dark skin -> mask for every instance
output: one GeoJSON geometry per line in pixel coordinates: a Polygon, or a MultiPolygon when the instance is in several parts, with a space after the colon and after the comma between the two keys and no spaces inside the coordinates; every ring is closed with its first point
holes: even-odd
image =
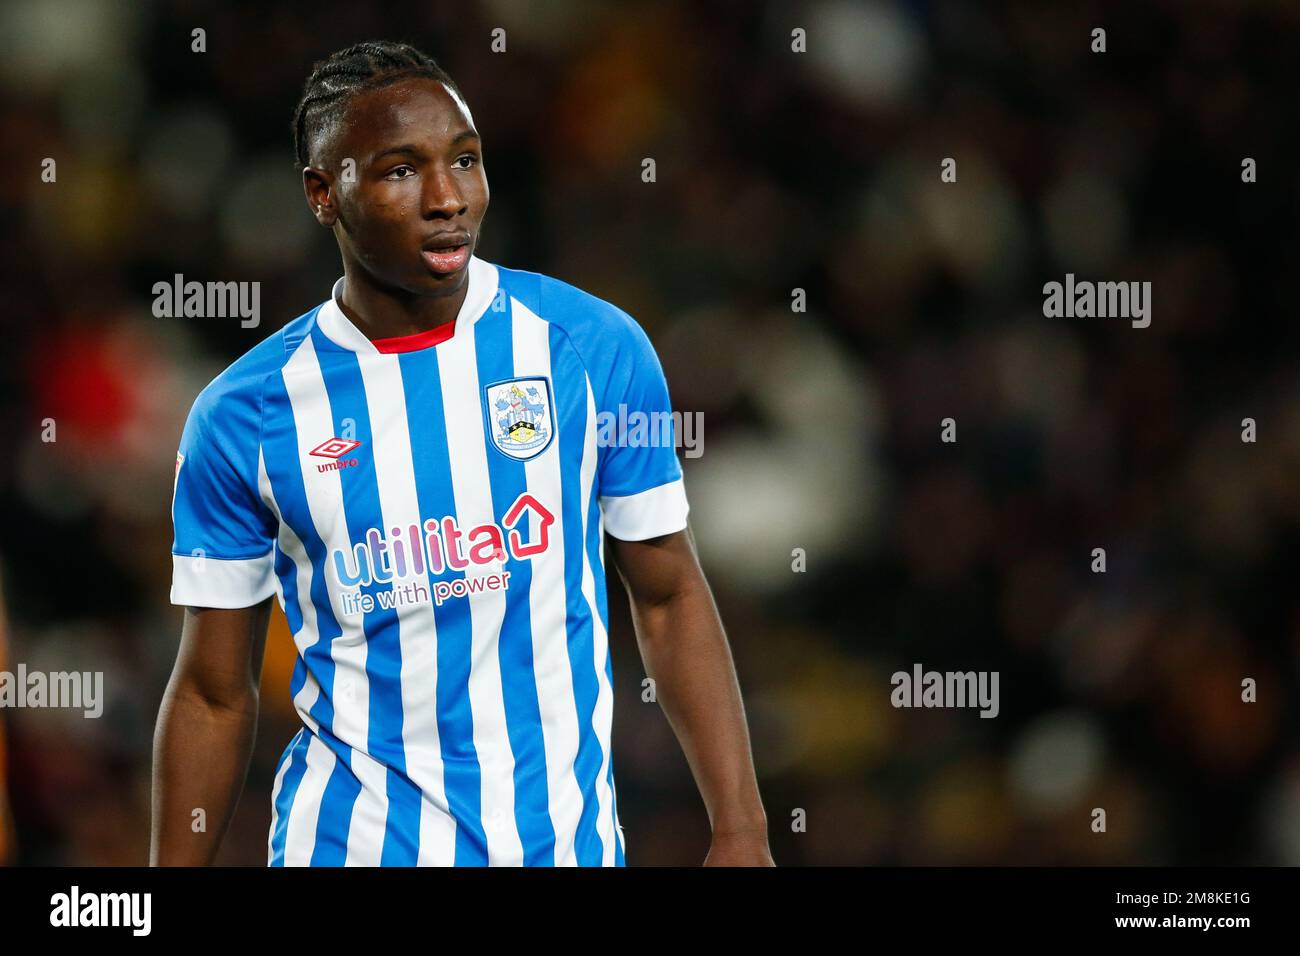
{"type": "Polygon", "coordinates": [[[730,650],[712,595],[697,558],[690,529],[642,541],[623,541],[607,536],[606,541],[628,593],[638,644],[647,675],[655,681],[657,699],[680,743],[708,811],[713,836],[704,866],[775,866],[768,847],[766,818],[759,794],[742,700],[730,650]]]}
{"type": "MultiPolygon", "coordinates": [[[[317,221],[334,232],[345,267],[344,314],[371,339],[414,334],[454,320],[467,293],[467,266],[448,274],[432,268],[421,252],[431,235],[446,230],[464,234],[474,249],[489,196],[479,140],[467,107],[440,83],[418,78],[354,96],[345,121],[313,143],[312,164],[303,170],[304,193],[317,221]],[[344,181],[343,159],[356,161],[355,182],[344,181]]],[[[727,639],[688,529],[644,541],[605,540],[629,595],[639,649],[648,676],[655,680],[657,699],[682,747],[706,807],[713,832],[705,866],[773,866],[741,695],[727,639]]],[[[155,736],[151,865],[207,865],[214,861],[244,784],[256,731],[260,674],[271,599],[254,607],[238,609],[186,608],[178,658],[161,707],[155,736]],[[192,810],[205,809],[206,831],[194,833],[192,810]]]]}
{"type": "Polygon", "coordinates": [[[186,608],[178,657],[159,711],[154,740],[150,865],[208,865],[213,863],[242,791],[256,734],[261,669],[272,601],[271,597],[255,606],[236,609],[186,608]],[[204,811],[204,831],[194,833],[196,808],[204,811]]]}
{"type": "Polygon", "coordinates": [[[314,165],[303,169],[303,187],[309,207],[321,225],[333,230],[343,261],[346,276],[341,309],[371,339],[418,333],[454,321],[468,291],[468,267],[449,274],[436,273],[421,257],[421,248],[432,236],[446,232],[464,233],[472,252],[489,202],[489,190],[482,162],[480,139],[466,107],[441,84],[430,80],[411,80],[356,95],[351,101],[345,121],[320,137],[313,152],[314,165]],[[355,181],[350,182],[342,175],[347,158],[355,161],[355,181]]]}

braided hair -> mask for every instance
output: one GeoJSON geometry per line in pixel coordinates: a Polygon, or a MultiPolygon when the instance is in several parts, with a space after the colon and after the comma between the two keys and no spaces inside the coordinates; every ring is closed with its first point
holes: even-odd
{"type": "Polygon", "coordinates": [[[296,157],[299,168],[310,165],[313,142],[322,129],[337,122],[343,115],[350,98],[360,92],[375,89],[412,77],[426,77],[442,83],[457,97],[463,98],[451,78],[435,60],[408,44],[388,41],[367,41],[339,50],[314,65],[294,114],[292,125],[296,157]]]}

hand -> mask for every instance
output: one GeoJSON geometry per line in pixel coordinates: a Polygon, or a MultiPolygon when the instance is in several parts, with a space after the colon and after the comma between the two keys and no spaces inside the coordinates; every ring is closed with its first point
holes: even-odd
{"type": "Polygon", "coordinates": [[[713,835],[709,852],[704,862],[704,866],[760,867],[774,867],[775,865],[769,849],[766,830],[760,830],[717,833],[713,835]]]}

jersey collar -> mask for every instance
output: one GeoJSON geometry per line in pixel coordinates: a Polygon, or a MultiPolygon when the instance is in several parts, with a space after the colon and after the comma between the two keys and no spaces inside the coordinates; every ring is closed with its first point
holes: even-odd
{"type": "MultiPolygon", "coordinates": [[[[496,266],[472,255],[468,264],[468,290],[455,321],[452,339],[467,333],[473,325],[488,309],[496,295],[499,283],[499,274],[496,266]]],[[[379,354],[379,350],[343,312],[337,303],[344,287],[344,276],[334,283],[330,299],[319,308],[317,323],[322,333],[333,343],[346,350],[360,353],[379,354]]]]}

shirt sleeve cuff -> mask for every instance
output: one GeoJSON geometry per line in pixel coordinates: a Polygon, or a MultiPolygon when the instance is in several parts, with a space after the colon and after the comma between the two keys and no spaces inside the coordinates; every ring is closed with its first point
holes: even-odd
{"type": "Polygon", "coordinates": [[[602,496],[599,501],[603,516],[605,530],[619,540],[638,541],[679,531],[686,528],[689,508],[682,478],[678,479],[633,495],[625,496],[602,496]]]}
{"type": "Polygon", "coordinates": [[[232,560],[200,556],[173,554],[173,575],[170,599],[172,604],[196,607],[227,608],[241,608],[254,606],[278,591],[278,580],[274,573],[274,550],[260,558],[232,560]]]}

